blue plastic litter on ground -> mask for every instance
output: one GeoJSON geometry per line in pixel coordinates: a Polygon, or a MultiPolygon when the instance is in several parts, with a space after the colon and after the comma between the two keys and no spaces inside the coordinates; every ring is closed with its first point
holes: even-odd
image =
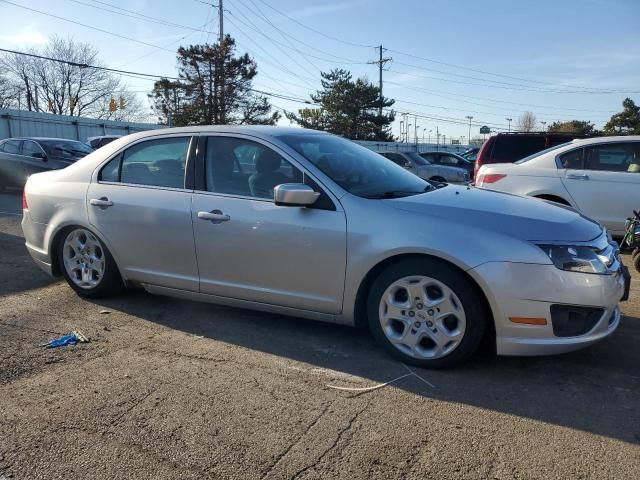
{"type": "Polygon", "coordinates": [[[52,340],[42,345],[48,348],[55,348],[68,345],[76,345],[79,341],[75,334],[68,334],[52,340]]]}

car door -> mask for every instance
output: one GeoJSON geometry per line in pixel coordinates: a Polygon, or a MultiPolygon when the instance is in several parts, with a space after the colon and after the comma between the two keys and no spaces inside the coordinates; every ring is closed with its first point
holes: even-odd
{"type": "Polygon", "coordinates": [[[623,234],[625,220],[640,204],[640,142],[616,142],[590,146],[563,155],[559,158],[565,169],[562,177],[563,183],[581,212],[603,224],[613,233],[617,235],[623,234]]]}
{"type": "Polygon", "coordinates": [[[3,142],[0,147],[0,185],[17,186],[21,186],[25,183],[26,177],[25,170],[22,165],[21,146],[22,141],[10,139],[3,142]]]}
{"type": "Polygon", "coordinates": [[[331,314],[341,312],[346,261],[346,218],[341,206],[312,178],[269,144],[252,137],[219,134],[201,137],[198,152],[200,169],[196,176],[197,188],[193,196],[192,218],[202,293],[243,300],[331,314]],[[273,200],[273,188],[278,184],[304,182],[323,194],[311,208],[276,206],[273,200]]]}
{"type": "Polygon", "coordinates": [[[143,139],[117,153],[98,173],[90,185],[87,194],[87,206],[89,221],[104,240],[126,278],[133,281],[190,291],[198,291],[198,275],[191,219],[192,181],[185,181],[186,160],[194,154],[195,144],[191,136],[177,134],[143,139]]]}

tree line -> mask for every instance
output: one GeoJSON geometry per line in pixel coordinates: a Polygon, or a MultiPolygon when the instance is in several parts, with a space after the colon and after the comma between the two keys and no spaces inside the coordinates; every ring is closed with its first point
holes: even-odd
{"type": "MultiPolygon", "coordinates": [[[[180,46],[176,53],[177,77],[165,77],[156,81],[148,96],[151,112],[136,93],[131,91],[119,74],[87,66],[104,66],[95,47],[54,36],[41,50],[29,50],[34,55],[56,59],[62,62],[16,54],[0,55],[0,108],[19,108],[32,111],[116,120],[143,121],[154,115],[161,124],[176,126],[232,124],[255,124],[276,125],[283,117],[302,127],[325,131],[356,140],[392,141],[398,139],[391,133],[391,125],[395,118],[393,107],[396,100],[382,96],[380,89],[366,78],[354,78],[349,70],[337,69],[320,73],[320,89],[309,95],[308,106],[294,111],[281,110],[270,103],[268,92],[261,92],[253,88],[253,81],[258,74],[257,62],[246,53],[238,53],[235,40],[228,34],[220,43],[180,46]]],[[[615,135],[640,134],[640,108],[629,97],[622,102],[623,110],[613,115],[600,132],[593,122],[582,120],[557,121],[549,125],[548,131],[593,135],[615,135]]],[[[516,120],[515,131],[535,131],[539,123],[532,112],[525,112],[516,120]]]]}

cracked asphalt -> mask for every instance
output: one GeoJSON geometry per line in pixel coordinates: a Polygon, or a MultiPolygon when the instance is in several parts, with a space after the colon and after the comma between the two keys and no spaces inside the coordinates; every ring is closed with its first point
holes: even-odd
{"type": "Polygon", "coordinates": [[[62,281],[54,281],[39,271],[25,252],[20,227],[20,198],[15,195],[0,195],[0,479],[318,479],[322,478],[493,479],[640,478],[640,275],[634,272],[631,301],[623,304],[624,319],[613,336],[592,348],[561,356],[541,358],[498,358],[485,352],[460,369],[445,371],[412,370],[384,354],[366,333],[345,327],[149,295],[143,291],[130,291],[116,298],[96,302],[79,299],[62,281]],[[39,347],[42,342],[76,329],[91,337],[91,343],[50,350],[39,347]],[[400,378],[389,385],[370,391],[346,391],[328,387],[368,388],[400,378]]]}

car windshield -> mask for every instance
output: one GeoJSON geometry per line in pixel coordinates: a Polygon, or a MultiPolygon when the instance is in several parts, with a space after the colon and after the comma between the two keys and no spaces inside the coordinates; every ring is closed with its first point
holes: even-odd
{"type": "Polygon", "coordinates": [[[553,146],[541,151],[539,151],[535,153],[521,159],[513,163],[517,164],[521,164],[538,157],[551,151],[556,150],[567,145],[571,144],[573,142],[566,142],[561,144],[553,146]]]}
{"type": "Polygon", "coordinates": [[[352,194],[366,198],[390,198],[414,195],[435,189],[432,185],[382,156],[368,149],[348,140],[336,136],[325,134],[297,134],[280,136],[281,140],[307,159],[340,186],[352,194]]]}
{"type": "Polygon", "coordinates": [[[83,157],[94,151],[91,147],[79,141],[65,140],[40,140],[39,143],[45,150],[48,155],[53,156],[67,158],[76,158],[83,157]]]}

